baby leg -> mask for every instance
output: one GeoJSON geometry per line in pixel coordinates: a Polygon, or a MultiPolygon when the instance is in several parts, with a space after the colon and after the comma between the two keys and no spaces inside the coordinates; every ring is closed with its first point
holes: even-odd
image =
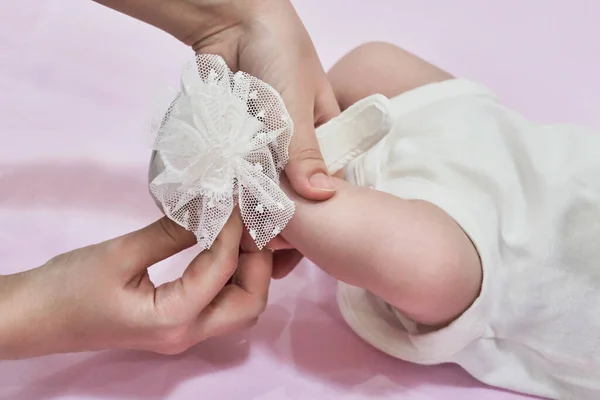
{"type": "MultiPolygon", "coordinates": [[[[415,241],[415,246],[422,245],[426,248],[435,249],[439,258],[429,259],[427,250],[408,254],[382,257],[379,261],[378,274],[382,279],[367,288],[416,322],[432,326],[442,326],[454,319],[470,306],[479,293],[482,276],[481,264],[477,253],[469,238],[445,211],[430,203],[418,200],[408,201],[395,197],[391,199],[378,192],[370,195],[362,192],[360,188],[355,188],[351,197],[356,210],[351,210],[351,201],[343,203],[343,193],[336,194],[338,205],[335,212],[356,227],[359,209],[365,210],[372,204],[379,205],[366,213],[362,212],[362,226],[372,226],[368,234],[371,238],[380,237],[382,243],[386,242],[384,237],[393,238],[392,242],[404,242],[408,238],[415,241]],[[403,221],[404,226],[420,226],[419,231],[414,230],[403,232],[395,221],[403,221]],[[401,284],[394,280],[394,274],[411,277],[408,281],[401,284]],[[380,266],[389,266],[389,272],[380,266]],[[360,208],[356,203],[362,202],[360,208]]],[[[424,85],[452,79],[452,75],[393,45],[384,43],[369,43],[355,49],[342,58],[329,72],[329,78],[341,109],[345,109],[363,98],[379,93],[391,98],[424,85]]],[[[374,240],[369,246],[362,246],[363,252],[368,253],[365,249],[370,246],[381,248],[374,240]]],[[[330,233],[329,237],[341,237],[340,233],[330,233]]],[[[354,254],[353,260],[358,260],[362,254],[354,254]]],[[[346,283],[358,286],[347,278],[346,283]]],[[[352,228],[347,226],[344,232],[350,232],[352,228]]],[[[327,203],[333,207],[334,199],[327,203]]],[[[365,242],[363,238],[353,243],[365,242]]],[[[319,265],[334,265],[323,262],[319,265]]],[[[370,277],[362,277],[365,282],[370,277]]]]}
{"type": "Polygon", "coordinates": [[[379,93],[391,98],[408,91],[427,84],[452,79],[451,75],[408,52],[391,44],[379,42],[374,42],[362,45],[351,51],[333,66],[328,75],[340,107],[344,110],[357,101],[373,94],[379,93]]]}

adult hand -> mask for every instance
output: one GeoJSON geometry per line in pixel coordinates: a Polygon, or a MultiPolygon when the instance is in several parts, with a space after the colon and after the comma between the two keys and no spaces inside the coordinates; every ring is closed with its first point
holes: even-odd
{"type": "Polygon", "coordinates": [[[290,159],[285,171],[295,191],[303,197],[310,200],[327,200],[334,194],[335,184],[328,176],[315,133],[315,126],[325,122],[340,113],[335,96],[308,34],[289,0],[273,0],[233,2],[232,6],[240,8],[239,15],[245,15],[238,24],[228,29],[194,41],[193,46],[198,53],[215,53],[223,56],[231,68],[244,71],[259,78],[273,86],[281,95],[295,125],[295,131],[289,151],[290,159]]]}
{"type": "MultiPolygon", "coordinates": [[[[232,70],[242,70],[268,83],[280,93],[295,125],[295,131],[289,151],[290,158],[285,171],[294,191],[305,199],[317,201],[330,199],[335,193],[335,181],[328,176],[315,133],[315,127],[336,116],[340,111],[334,93],[321,64],[309,35],[289,0],[144,0],[95,0],[100,3],[164,30],[193,48],[196,52],[217,54],[224,58],[232,70]]],[[[281,278],[288,274],[303,257],[298,251],[291,249],[274,252],[274,277],[281,278]]]]}
{"type": "MultiPolygon", "coordinates": [[[[315,127],[338,115],[340,111],[335,95],[321,64],[309,35],[289,0],[242,1],[233,3],[241,16],[238,23],[210,35],[201,35],[189,41],[197,52],[218,54],[222,56],[233,70],[242,70],[267,82],[280,93],[295,125],[295,132],[289,149],[290,159],[285,170],[289,182],[297,194],[308,200],[326,200],[332,197],[335,191],[335,181],[328,176],[315,133],[315,127]]],[[[273,277],[278,280],[288,275],[303,258],[301,253],[288,245],[282,237],[277,237],[268,247],[275,250],[273,254],[273,277]]]]}
{"type": "Polygon", "coordinates": [[[198,53],[209,53],[221,55],[232,70],[241,70],[259,78],[272,86],[281,94],[295,125],[295,132],[290,148],[290,159],[285,171],[295,191],[304,198],[311,200],[325,200],[331,198],[335,191],[335,181],[329,179],[316,137],[314,127],[330,119],[340,113],[337,101],[308,34],[289,0],[98,0],[96,1],[162,29],[189,45],[198,53]]]}
{"type": "Polygon", "coordinates": [[[190,263],[181,278],[156,288],[150,280],[147,269],[154,264],[195,244],[195,237],[166,218],[160,220],[138,231],[95,245],[73,251],[56,257],[40,268],[3,278],[0,282],[0,358],[24,358],[56,353],[111,349],[137,349],[169,354],[182,352],[199,341],[252,325],[265,307],[271,275],[271,251],[248,253],[240,251],[242,224],[239,214],[234,214],[210,249],[203,252],[190,263]]]}

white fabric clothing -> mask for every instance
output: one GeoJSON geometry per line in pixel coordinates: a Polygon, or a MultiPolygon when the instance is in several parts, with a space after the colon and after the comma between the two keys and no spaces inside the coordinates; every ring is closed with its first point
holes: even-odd
{"type": "Polygon", "coordinates": [[[331,166],[344,154],[346,180],[407,199],[420,199],[436,205],[447,212],[469,236],[478,250],[483,265],[483,283],[480,295],[466,312],[447,327],[433,332],[419,332],[415,324],[364,290],[339,283],[338,299],[343,316],[358,335],[377,348],[400,359],[423,364],[457,363],[478,380],[493,386],[554,399],[600,399],[600,134],[570,125],[543,125],[532,122],[506,107],[486,88],[461,78],[419,87],[386,102],[379,99],[377,108],[383,129],[357,129],[349,136],[339,129],[322,129],[319,135],[324,157],[331,166]]]}

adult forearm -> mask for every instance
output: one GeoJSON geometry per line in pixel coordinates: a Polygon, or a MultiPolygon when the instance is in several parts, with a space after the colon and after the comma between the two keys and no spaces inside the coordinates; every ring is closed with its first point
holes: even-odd
{"type": "Polygon", "coordinates": [[[94,0],[96,2],[154,26],[170,34],[181,41],[191,46],[202,40],[239,23],[244,12],[240,8],[247,8],[254,4],[255,0],[236,1],[232,0],[94,0]]]}
{"type": "Polygon", "coordinates": [[[21,280],[20,273],[13,275],[8,275],[0,276],[0,359],[11,359],[18,358],[18,348],[19,329],[16,325],[15,314],[15,301],[16,292],[21,280]]]}
{"type": "Polygon", "coordinates": [[[34,269],[26,272],[4,276],[0,276],[0,359],[20,359],[38,356],[54,352],[53,348],[59,345],[57,338],[61,334],[56,328],[62,322],[62,318],[52,318],[49,311],[52,307],[52,301],[48,291],[38,273],[39,269],[34,269]]]}

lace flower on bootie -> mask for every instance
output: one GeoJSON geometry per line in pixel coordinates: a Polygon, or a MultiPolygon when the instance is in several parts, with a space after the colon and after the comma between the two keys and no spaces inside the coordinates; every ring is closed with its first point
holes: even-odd
{"type": "Polygon", "coordinates": [[[197,55],[195,65],[184,70],[181,80],[181,90],[169,107],[156,132],[153,149],[163,168],[150,183],[150,191],[170,219],[195,234],[202,251],[210,247],[229,218],[235,206],[239,207],[244,224],[260,250],[285,227],[293,215],[295,207],[279,187],[279,176],[288,160],[288,149],[293,132],[293,124],[280,96],[271,86],[243,72],[232,73],[222,58],[215,55],[197,55]]]}

